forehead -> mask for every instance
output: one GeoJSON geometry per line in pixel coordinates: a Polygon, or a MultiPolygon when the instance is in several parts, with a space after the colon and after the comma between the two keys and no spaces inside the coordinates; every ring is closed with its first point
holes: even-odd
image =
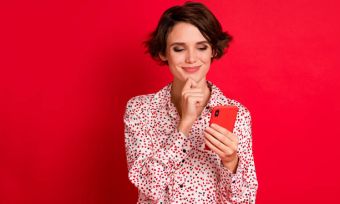
{"type": "Polygon", "coordinates": [[[177,42],[179,42],[189,44],[194,44],[198,42],[204,41],[208,41],[207,40],[201,33],[197,27],[191,24],[183,22],[179,22],[173,27],[168,36],[167,40],[167,44],[171,44],[177,42]]]}

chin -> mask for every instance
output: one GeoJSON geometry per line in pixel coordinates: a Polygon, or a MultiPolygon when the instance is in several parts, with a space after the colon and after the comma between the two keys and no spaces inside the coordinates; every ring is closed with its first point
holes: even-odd
{"type": "Polygon", "coordinates": [[[204,80],[204,77],[195,75],[186,75],[184,79],[184,81],[188,80],[186,79],[190,77],[192,79],[196,82],[198,82],[202,80],[203,78],[204,80]]]}

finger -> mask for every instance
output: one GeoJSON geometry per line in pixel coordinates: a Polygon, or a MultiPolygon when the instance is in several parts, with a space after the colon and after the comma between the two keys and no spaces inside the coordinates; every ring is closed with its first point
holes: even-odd
{"type": "Polygon", "coordinates": [[[191,83],[190,78],[188,78],[185,83],[183,87],[182,92],[186,90],[190,90],[191,87],[191,83]]]}
{"type": "Polygon", "coordinates": [[[238,143],[238,139],[237,136],[227,129],[215,123],[213,123],[209,126],[217,131],[226,136],[232,141],[235,143],[238,143]]]}
{"type": "Polygon", "coordinates": [[[197,105],[203,106],[203,102],[204,100],[203,96],[189,96],[187,99],[189,104],[195,105],[199,104],[197,105]]]}
{"type": "Polygon", "coordinates": [[[189,96],[187,100],[188,100],[188,104],[193,105],[199,106],[203,106],[204,104],[204,100],[203,96],[189,96]]]}
{"type": "Polygon", "coordinates": [[[223,134],[210,127],[207,127],[205,131],[206,131],[210,134],[212,135],[218,140],[222,143],[227,146],[235,145],[235,142],[230,139],[230,138],[223,134]]]}
{"type": "Polygon", "coordinates": [[[237,151],[237,147],[234,145],[226,145],[217,139],[212,135],[205,131],[204,133],[206,140],[207,138],[210,142],[212,144],[216,147],[221,151],[228,154],[229,155],[233,154],[232,153],[237,151]]]}
{"type": "Polygon", "coordinates": [[[203,94],[204,93],[202,89],[200,88],[190,88],[192,89],[184,90],[182,91],[182,95],[186,93],[202,93],[203,94]]]}
{"type": "Polygon", "coordinates": [[[194,80],[192,78],[188,77],[189,80],[191,84],[190,88],[197,88],[198,87],[198,83],[194,80]]]}
{"type": "Polygon", "coordinates": [[[186,100],[187,99],[191,96],[199,96],[204,97],[204,94],[201,92],[196,92],[186,91],[182,93],[182,99],[186,100]]]}
{"type": "Polygon", "coordinates": [[[209,140],[209,138],[206,132],[206,137],[204,138],[205,142],[205,143],[211,150],[217,154],[222,158],[223,158],[233,155],[233,151],[230,148],[226,147],[222,149],[218,148],[213,141],[209,140]]]}
{"type": "Polygon", "coordinates": [[[223,150],[225,146],[221,141],[217,140],[214,136],[209,133],[205,131],[204,132],[205,139],[206,139],[217,148],[222,151],[223,150]]]}
{"type": "Polygon", "coordinates": [[[209,148],[211,150],[220,156],[221,155],[224,153],[220,150],[214,145],[205,137],[204,139],[205,143],[209,148]]]}
{"type": "Polygon", "coordinates": [[[189,77],[188,77],[184,86],[182,90],[182,91],[189,90],[192,88],[195,88],[197,85],[197,83],[189,77]]]}
{"type": "Polygon", "coordinates": [[[203,97],[205,95],[203,93],[195,92],[185,92],[182,97],[185,99],[191,96],[199,96],[203,97]]]}
{"type": "Polygon", "coordinates": [[[227,134],[231,133],[229,130],[215,123],[212,123],[210,126],[217,131],[223,134],[227,134]]]}

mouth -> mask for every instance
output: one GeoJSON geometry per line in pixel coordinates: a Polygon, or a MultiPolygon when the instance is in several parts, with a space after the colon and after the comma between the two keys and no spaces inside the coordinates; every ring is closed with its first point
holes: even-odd
{"type": "Polygon", "coordinates": [[[193,66],[191,67],[182,67],[183,70],[188,73],[194,73],[198,71],[201,66],[193,66]]]}

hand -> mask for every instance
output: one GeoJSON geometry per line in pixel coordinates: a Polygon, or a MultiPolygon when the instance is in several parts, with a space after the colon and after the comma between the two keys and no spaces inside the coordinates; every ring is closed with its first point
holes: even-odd
{"type": "Polygon", "coordinates": [[[231,172],[235,173],[237,168],[238,162],[237,147],[238,149],[238,139],[236,135],[224,128],[216,124],[211,124],[211,126],[207,128],[204,132],[205,138],[205,142],[208,147],[220,157],[222,162],[224,166],[230,170],[231,172]]]}
{"type": "Polygon", "coordinates": [[[178,129],[184,133],[184,134],[188,135],[191,128],[193,124],[196,120],[200,113],[200,109],[204,104],[204,95],[203,88],[199,88],[197,82],[190,78],[188,78],[182,90],[181,95],[181,102],[180,106],[181,110],[181,120],[178,129]]]}

